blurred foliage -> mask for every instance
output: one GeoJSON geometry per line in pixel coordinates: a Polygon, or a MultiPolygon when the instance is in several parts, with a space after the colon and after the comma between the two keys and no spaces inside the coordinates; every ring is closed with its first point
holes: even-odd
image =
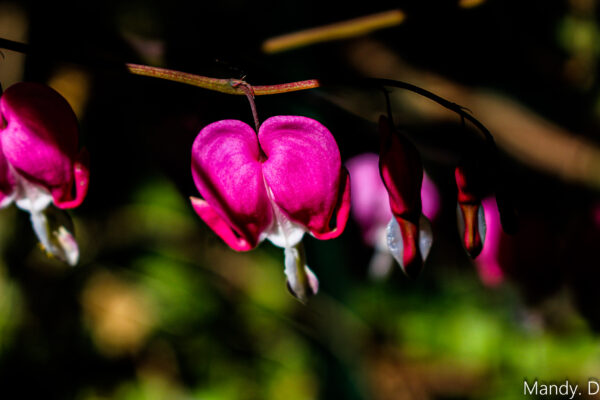
{"type": "MultiPolygon", "coordinates": [[[[352,42],[336,42],[271,56],[259,53],[262,41],[274,35],[401,6],[409,18],[401,27],[371,34],[409,62],[465,83],[500,88],[556,121],[598,142],[598,12],[595,1],[527,2],[491,0],[438,3],[432,1],[370,2],[336,7],[314,2],[205,2],[193,5],[178,0],[81,4],[22,2],[29,21],[29,43],[52,51],[53,57],[29,57],[24,72],[27,80],[77,82],[73,99],[78,99],[82,138],[92,157],[91,187],[83,206],[73,211],[82,263],[71,269],[46,257],[38,248],[26,214],[13,208],[0,210],[0,398],[103,400],[180,399],[521,399],[524,379],[585,383],[589,377],[600,377],[600,345],[597,303],[598,260],[596,249],[600,226],[590,216],[599,198],[593,193],[522,166],[503,153],[526,232],[506,248],[508,282],[498,288],[484,287],[460,245],[455,224],[455,192],[450,161],[454,155],[449,135],[456,135],[457,126],[406,126],[432,141],[417,144],[423,152],[426,169],[440,189],[444,203],[441,217],[434,224],[435,242],[423,276],[408,282],[397,267],[388,281],[369,282],[366,270],[372,251],[361,243],[357,226],[351,222],[342,238],[326,242],[306,238],[308,262],[321,280],[320,294],[303,307],[286,291],[281,250],[266,243],[250,253],[236,253],[225,246],[194,214],[187,197],[197,195],[189,171],[191,143],[201,127],[220,118],[251,119],[246,100],[170,83],[129,76],[114,68],[115,62],[147,62],[205,75],[241,78],[264,85],[307,78],[354,77],[345,55],[352,42]],[[93,61],[86,71],[65,68],[61,59],[75,54],[93,61]]],[[[261,98],[257,102],[259,116],[300,113],[318,119],[331,129],[339,143],[344,160],[360,152],[379,149],[374,125],[335,107],[316,92],[261,98]]],[[[1,63],[10,63],[9,51],[1,63]]]]}

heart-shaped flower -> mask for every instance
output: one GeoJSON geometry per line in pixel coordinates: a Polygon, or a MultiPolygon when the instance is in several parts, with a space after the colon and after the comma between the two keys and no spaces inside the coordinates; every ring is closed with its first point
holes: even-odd
{"type": "Polygon", "coordinates": [[[349,176],[342,166],[338,146],[330,132],[320,123],[312,119],[299,116],[275,116],[264,121],[257,134],[248,124],[237,120],[218,121],[203,128],[195,139],[192,149],[192,174],[197,188],[203,198],[190,198],[196,213],[233,249],[239,251],[251,250],[266,238],[276,245],[285,249],[285,271],[290,291],[302,301],[318,291],[318,281],[310,269],[305,265],[303,251],[299,246],[304,233],[308,232],[318,239],[331,239],[341,234],[347,221],[350,205],[350,191],[349,176]],[[335,219],[335,227],[330,227],[331,219],[335,219]]]}
{"type": "Polygon", "coordinates": [[[4,207],[14,201],[18,207],[31,213],[32,224],[41,243],[49,253],[73,265],[78,261],[78,249],[66,214],[62,216],[58,209],[74,208],[81,204],[87,192],[89,177],[87,158],[87,152],[78,148],[78,126],[76,117],[66,100],[50,87],[38,83],[22,82],[11,86],[0,96],[0,206],[4,207]]]}
{"type": "Polygon", "coordinates": [[[406,138],[395,130],[388,118],[381,116],[379,122],[379,128],[381,136],[381,147],[379,164],[381,177],[389,195],[389,204],[394,217],[388,226],[387,236],[389,249],[408,277],[416,277],[423,268],[423,263],[429,252],[432,242],[432,233],[429,221],[422,213],[421,188],[423,180],[423,167],[419,153],[413,144],[406,138]]]}
{"type": "MultiPolygon", "coordinates": [[[[392,241],[394,247],[399,248],[401,244],[394,243],[402,240],[401,236],[388,238],[388,233],[392,232],[391,227],[397,226],[397,222],[391,222],[394,218],[390,206],[390,199],[386,187],[382,181],[379,168],[379,155],[372,153],[365,153],[356,156],[349,160],[346,164],[350,174],[353,186],[352,193],[352,204],[351,213],[361,229],[364,242],[375,249],[374,253],[369,266],[369,275],[374,278],[382,278],[389,274],[393,265],[393,258],[388,245],[388,239],[392,241]]],[[[438,191],[432,180],[424,173],[420,193],[423,215],[432,221],[437,216],[440,206],[440,199],[438,191]]],[[[422,236],[426,239],[427,233],[423,232],[422,236]]],[[[397,258],[402,259],[399,254],[395,254],[397,258]]]]}

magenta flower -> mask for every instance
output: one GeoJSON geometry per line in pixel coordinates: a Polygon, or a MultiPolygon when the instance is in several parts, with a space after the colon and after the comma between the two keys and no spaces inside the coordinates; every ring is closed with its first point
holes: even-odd
{"type": "MultiPolygon", "coordinates": [[[[390,202],[387,190],[382,181],[379,169],[379,155],[372,153],[365,153],[352,158],[346,164],[350,174],[353,186],[351,213],[361,229],[364,242],[376,250],[369,266],[369,274],[374,278],[380,278],[388,275],[391,270],[393,259],[388,246],[387,231],[393,217],[390,207],[390,202]]],[[[427,175],[423,173],[423,180],[421,188],[422,213],[430,220],[434,220],[439,211],[440,203],[439,195],[434,183],[429,179],[427,175]]]]}
{"type": "Polygon", "coordinates": [[[424,260],[427,256],[432,242],[432,236],[430,223],[422,213],[421,189],[423,178],[423,168],[419,153],[412,143],[402,135],[396,132],[391,122],[387,118],[382,116],[379,121],[379,128],[381,136],[381,151],[379,163],[381,176],[388,193],[390,207],[394,217],[388,227],[387,236],[388,247],[403,270],[410,277],[415,277],[422,269],[424,260]]]}
{"type": "Polygon", "coordinates": [[[302,301],[318,291],[318,280],[305,264],[303,251],[299,244],[306,231],[319,239],[331,239],[341,234],[347,221],[350,204],[349,176],[341,166],[339,149],[331,133],[317,121],[302,116],[278,116],[267,119],[261,126],[257,135],[249,125],[237,120],[218,121],[203,128],[195,139],[192,149],[192,174],[197,188],[203,198],[190,198],[196,213],[233,249],[239,251],[251,250],[266,238],[276,245],[285,249],[285,271],[290,291],[302,301]],[[336,222],[335,228],[329,228],[332,217],[336,222]]]}
{"type": "Polygon", "coordinates": [[[387,249],[387,243],[385,237],[385,233],[386,227],[392,217],[387,191],[381,179],[379,171],[379,155],[372,153],[365,153],[354,157],[347,161],[346,166],[350,174],[353,188],[352,193],[352,206],[351,211],[352,215],[360,227],[364,242],[371,247],[375,247],[382,243],[387,249]]]}
{"type": "Polygon", "coordinates": [[[488,286],[498,286],[504,279],[504,274],[500,262],[500,249],[501,239],[504,234],[502,230],[498,208],[494,198],[488,197],[482,201],[482,206],[485,217],[486,227],[485,241],[481,252],[475,261],[481,281],[488,286]]]}
{"type": "Polygon", "coordinates": [[[66,100],[50,87],[35,83],[18,83],[8,88],[0,97],[0,206],[5,207],[14,201],[18,207],[31,213],[32,224],[41,243],[47,252],[72,265],[78,261],[78,248],[70,230],[69,224],[58,210],[52,208],[52,204],[60,209],[76,208],[86,196],[88,184],[87,152],[78,150],[78,129],[76,117],[66,100]]]}

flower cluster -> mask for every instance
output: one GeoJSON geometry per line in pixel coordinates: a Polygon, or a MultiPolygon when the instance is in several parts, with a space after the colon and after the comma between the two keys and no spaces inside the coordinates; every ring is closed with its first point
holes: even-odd
{"type": "MultiPolygon", "coordinates": [[[[379,156],[375,154],[360,154],[347,162],[353,183],[352,213],[362,231],[365,243],[376,249],[369,267],[369,274],[376,279],[385,276],[390,272],[392,255],[407,275],[412,277],[418,274],[429,252],[432,242],[432,235],[430,221],[434,219],[439,209],[439,195],[435,186],[424,173],[419,153],[413,144],[403,135],[394,129],[388,118],[382,116],[379,123],[381,138],[381,151],[379,156]]],[[[494,198],[490,197],[482,201],[485,191],[482,170],[476,163],[462,161],[455,169],[458,197],[458,226],[464,247],[473,258],[479,256],[475,263],[483,283],[491,286],[499,284],[504,278],[498,259],[499,244],[502,233],[498,209],[494,198]]]]}
{"type": "Polygon", "coordinates": [[[72,265],[77,263],[79,254],[77,244],[73,236],[73,230],[67,215],[59,210],[77,207],[83,200],[87,191],[89,174],[87,164],[87,152],[78,150],[78,127],[76,118],[70,106],[62,96],[47,86],[35,83],[22,82],[11,86],[0,97],[0,207],[5,207],[13,202],[20,208],[30,213],[33,227],[42,245],[48,253],[72,265]]]}
{"type": "MultiPolygon", "coordinates": [[[[286,274],[289,291],[302,301],[318,291],[318,280],[306,263],[301,241],[306,232],[321,240],[336,238],[344,230],[350,210],[350,176],[342,165],[337,143],[328,129],[314,119],[298,116],[277,116],[268,119],[255,131],[246,123],[235,120],[218,121],[203,128],[193,142],[191,167],[194,182],[202,198],[192,197],[190,202],[199,217],[235,251],[249,251],[266,239],[284,249],[286,274]]],[[[61,210],[79,206],[86,195],[89,178],[86,150],[79,150],[77,120],[67,101],[51,88],[37,83],[19,83],[8,88],[0,97],[0,208],[13,203],[30,213],[33,227],[46,252],[72,265],[77,263],[79,252],[68,215],[61,210]]],[[[388,118],[380,117],[381,150],[379,156],[369,155],[368,179],[360,178],[360,168],[353,168],[359,187],[355,201],[355,214],[365,230],[365,241],[381,249],[385,237],[386,248],[410,278],[419,274],[433,242],[429,219],[437,212],[437,194],[432,184],[425,179],[420,154],[413,144],[396,130],[388,118]]],[[[486,232],[485,218],[476,165],[461,163],[455,170],[458,193],[459,224],[465,248],[475,258],[483,248],[486,232]]],[[[386,271],[380,270],[374,275],[383,275],[386,271]]]]}
{"type": "MultiPolygon", "coordinates": [[[[301,241],[306,231],[318,239],[330,239],[340,235],[346,223],[350,207],[349,175],[342,166],[338,147],[331,133],[317,121],[301,116],[278,116],[267,119],[256,133],[249,125],[237,120],[224,120],[210,124],[200,131],[192,147],[192,176],[202,198],[191,197],[191,202],[196,212],[221,239],[233,249],[239,251],[249,251],[266,239],[285,250],[285,273],[290,291],[303,302],[318,290],[318,279],[306,264],[301,241]],[[330,227],[331,219],[335,219],[335,228],[330,227]]],[[[354,215],[363,229],[365,242],[381,250],[385,247],[385,255],[371,263],[371,275],[382,276],[389,272],[390,253],[409,277],[417,277],[433,243],[430,219],[437,214],[439,199],[434,185],[424,177],[423,167],[418,150],[409,140],[397,131],[386,117],[381,117],[379,123],[381,138],[381,155],[364,155],[348,163],[357,190],[353,201],[354,215]]],[[[472,167],[461,165],[457,169],[459,223],[467,251],[474,257],[481,251],[485,237],[485,218],[472,167]]],[[[488,262],[478,264],[490,282],[501,279],[498,267],[487,268],[488,262]]]]}

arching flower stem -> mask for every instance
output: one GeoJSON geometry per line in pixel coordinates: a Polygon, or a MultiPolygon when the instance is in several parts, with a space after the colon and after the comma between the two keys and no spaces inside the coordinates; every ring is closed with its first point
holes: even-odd
{"type": "MultiPolygon", "coordinates": [[[[129,73],[133,74],[178,82],[214,91],[232,95],[247,95],[245,87],[247,83],[243,80],[237,79],[225,79],[209,77],[168,69],[131,63],[126,63],[125,66],[129,73]]],[[[406,82],[388,79],[376,78],[365,78],[346,83],[358,86],[369,86],[377,88],[393,87],[410,91],[425,97],[456,113],[473,124],[481,133],[488,143],[495,147],[495,142],[490,132],[483,124],[470,114],[466,108],[443,98],[427,90],[406,82]]],[[[325,86],[323,82],[317,79],[299,81],[273,85],[252,85],[253,96],[280,94],[317,88],[325,86]]],[[[27,44],[0,38],[0,47],[25,54],[44,53],[42,51],[38,51],[27,44]]],[[[327,86],[340,85],[342,82],[330,81],[327,86]]],[[[86,65],[90,62],[83,57],[79,62],[86,65]]],[[[78,62],[77,60],[68,60],[72,62],[78,62]]]]}
{"type": "Polygon", "coordinates": [[[254,122],[255,126],[255,131],[258,133],[260,126],[260,120],[259,120],[255,102],[254,90],[252,86],[246,82],[242,81],[236,83],[236,87],[239,87],[245,93],[249,103],[253,117],[254,122]]]}

